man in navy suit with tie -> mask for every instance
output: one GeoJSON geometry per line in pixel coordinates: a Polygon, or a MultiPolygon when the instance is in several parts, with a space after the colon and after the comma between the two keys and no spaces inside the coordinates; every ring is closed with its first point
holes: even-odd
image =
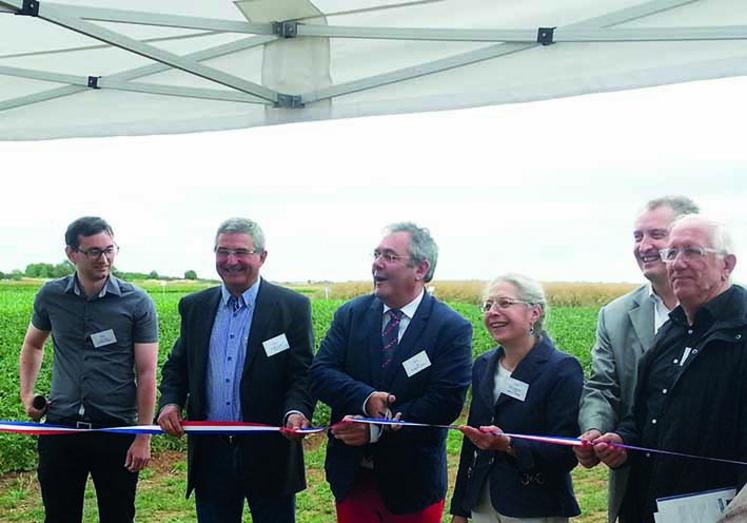
{"type": "Polygon", "coordinates": [[[349,420],[356,417],[389,417],[392,413],[406,421],[440,425],[452,423],[461,413],[470,379],[471,357],[471,324],[425,291],[425,284],[432,279],[439,251],[428,230],[407,222],[389,226],[384,237],[374,251],[372,270],[375,293],[351,300],[339,308],[311,367],[311,389],[313,394],[332,407],[332,426],[328,442],[325,470],[336,501],[337,518],[339,523],[437,523],[441,521],[447,484],[446,463],[446,429],[406,427],[394,431],[349,420]]]}

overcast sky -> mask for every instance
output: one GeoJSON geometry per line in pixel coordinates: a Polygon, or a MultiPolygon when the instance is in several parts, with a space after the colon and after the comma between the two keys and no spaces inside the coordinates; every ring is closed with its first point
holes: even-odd
{"type": "Polygon", "coordinates": [[[305,123],[218,133],[33,142],[1,142],[0,270],[22,269],[31,262],[58,263],[64,259],[64,231],[68,223],[81,215],[101,215],[112,223],[121,251],[115,264],[122,270],[178,275],[191,268],[202,277],[214,277],[212,244],[215,228],[224,218],[237,215],[256,219],[265,230],[269,255],[262,273],[270,279],[284,281],[368,279],[371,253],[385,224],[409,219],[430,228],[441,250],[436,279],[487,279],[506,271],[519,271],[546,281],[639,281],[632,253],[632,222],[644,201],[668,193],[683,193],[695,199],[706,213],[725,221],[734,233],[739,258],[736,279],[745,280],[747,257],[742,255],[747,234],[747,149],[745,138],[747,78],[737,78],[516,105],[424,114],[305,123]]]}

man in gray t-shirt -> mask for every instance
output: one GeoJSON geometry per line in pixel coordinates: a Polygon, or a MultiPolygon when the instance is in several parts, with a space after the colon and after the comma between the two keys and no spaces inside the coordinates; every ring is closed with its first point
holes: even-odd
{"type": "MultiPolygon", "coordinates": [[[[20,354],[20,395],[27,414],[37,421],[46,413],[33,405],[35,384],[40,370],[46,339],[52,334],[54,353],[51,391],[46,411],[47,423],[82,428],[96,428],[151,423],[154,415],[156,369],[158,349],[158,320],[153,302],[145,292],[110,275],[117,250],[111,227],[100,217],[83,217],[70,224],[65,235],[67,256],[77,269],[73,275],[47,282],[37,294],[31,319],[20,354]]],[[[146,466],[150,458],[150,436],[90,432],[63,436],[40,436],[38,441],[39,461],[38,473],[47,522],[81,521],[85,483],[90,472],[96,488],[100,522],[133,522],[135,510],[134,502],[138,471],[146,466]]]]}

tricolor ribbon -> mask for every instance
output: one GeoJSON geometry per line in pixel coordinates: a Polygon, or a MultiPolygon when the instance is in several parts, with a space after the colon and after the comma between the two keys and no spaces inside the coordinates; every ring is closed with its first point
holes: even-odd
{"type": "MultiPolygon", "coordinates": [[[[99,428],[74,428],[56,425],[0,420],[0,433],[8,433],[32,435],[60,435],[93,432],[100,432],[134,434],[163,434],[159,425],[145,425],[99,428]]],[[[296,429],[243,422],[189,421],[185,421],[181,423],[185,432],[189,434],[237,435],[242,434],[272,432],[298,434],[314,434],[323,432],[330,428],[325,426],[296,429]]],[[[611,446],[644,453],[747,466],[747,462],[735,460],[703,456],[673,451],[636,446],[619,443],[607,443],[611,446]]],[[[411,422],[396,419],[351,417],[339,423],[350,422],[388,426],[432,428],[439,428],[451,430],[460,430],[458,425],[442,425],[411,422]]],[[[590,442],[571,437],[532,435],[502,432],[502,434],[511,438],[549,444],[575,447],[593,445],[590,442]]]]}
{"type": "MultiPolygon", "coordinates": [[[[619,443],[610,443],[606,443],[613,447],[650,454],[656,454],[676,457],[747,466],[747,462],[742,461],[696,455],[673,451],[636,446],[619,443]]],[[[500,434],[517,439],[549,444],[575,447],[584,446],[591,446],[592,443],[577,438],[556,436],[531,435],[502,432],[500,434]]],[[[349,418],[352,422],[393,426],[428,427],[442,428],[452,430],[459,430],[459,426],[453,425],[432,425],[393,419],[367,418],[349,418]]]]}
{"type": "MultiPolygon", "coordinates": [[[[0,433],[10,433],[32,435],[58,435],[94,432],[102,432],[132,434],[162,434],[163,432],[159,425],[144,425],[98,428],[75,428],[49,424],[43,424],[31,422],[1,421],[0,423],[0,433]]],[[[289,429],[282,427],[242,422],[186,421],[181,423],[185,432],[189,434],[209,434],[232,435],[261,432],[274,432],[300,434],[312,434],[325,431],[327,427],[312,427],[300,429],[289,429]]]]}

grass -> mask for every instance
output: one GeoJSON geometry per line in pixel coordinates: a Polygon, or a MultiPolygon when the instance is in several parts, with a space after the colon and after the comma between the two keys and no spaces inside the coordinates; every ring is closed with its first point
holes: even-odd
{"type": "MultiPolygon", "coordinates": [[[[193,500],[184,500],[186,469],[183,443],[166,437],[156,437],[153,444],[154,462],[141,476],[137,501],[138,521],[180,522],[195,521],[193,500]]],[[[33,437],[0,434],[0,474],[5,473],[0,479],[0,522],[23,522],[43,520],[41,500],[34,472],[36,458],[33,437]]],[[[39,284],[37,280],[36,285],[26,282],[19,285],[4,284],[0,286],[0,360],[0,419],[25,419],[18,398],[17,357],[29,319],[34,295],[39,284]]],[[[589,351],[593,342],[597,305],[590,306],[552,306],[547,325],[548,329],[559,348],[576,356],[588,371],[589,351]]],[[[308,488],[298,496],[298,523],[325,523],[334,521],[334,505],[332,496],[324,479],[324,448],[322,435],[308,438],[306,456],[308,488]]],[[[161,340],[160,363],[165,359],[178,334],[179,325],[177,309],[178,300],[185,294],[203,286],[181,284],[163,287],[159,284],[148,288],[158,308],[161,340]]],[[[584,514],[576,520],[586,523],[604,521],[606,509],[606,471],[599,467],[590,471],[577,468],[574,474],[576,492],[584,514]]],[[[493,342],[481,324],[481,313],[474,303],[452,302],[451,306],[474,325],[473,353],[475,357],[492,348],[493,342]]],[[[312,304],[315,335],[318,345],[330,323],[334,312],[343,299],[313,299],[312,304]]],[[[456,470],[461,436],[452,432],[449,437],[448,453],[451,488],[456,470]]],[[[48,392],[53,350],[48,347],[37,387],[37,391],[48,392]]],[[[84,521],[96,521],[95,495],[89,485],[85,503],[84,521]]],[[[327,424],[329,409],[320,404],[315,415],[314,424],[327,424]]]]}
{"type": "MultiPolygon", "coordinates": [[[[136,499],[136,521],[174,523],[195,522],[194,500],[184,498],[186,486],[186,458],[182,451],[167,450],[157,454],[148,469],[142,472],[136,499]]],[[[334,499],[324,478],[324,436],[318,435],[307,439],[305,456],[308,488],[297,496],[297,523],[329,523],[334,521],[334,499]]],[[[43,521],[43,510],[35,474],[30,471],[8,475],[0,481],[0,523],[43,521]]],[[[606,498],[607,472],[602,466],[589,470],[578,467],[573,472],[575,492],[581,506],[582,515],[574,520],[579,523],[600,523],[606,520],[606,498]]],[[[453,487],[458,461],[458,451],[462,437],[454,431],[449,434],[449,486],[453,487]]],[[[89,480],[84,506],[84,522],[97,522],[96,503],[91,481],[89,480]]],[[[244,521],[252,522],[246,509],[244,521]]],[[[450,522],[450,517],[445,513],[443,523],[450,522]]],[[[446,504],[448,510],[450,498],[446,504]]]]}

